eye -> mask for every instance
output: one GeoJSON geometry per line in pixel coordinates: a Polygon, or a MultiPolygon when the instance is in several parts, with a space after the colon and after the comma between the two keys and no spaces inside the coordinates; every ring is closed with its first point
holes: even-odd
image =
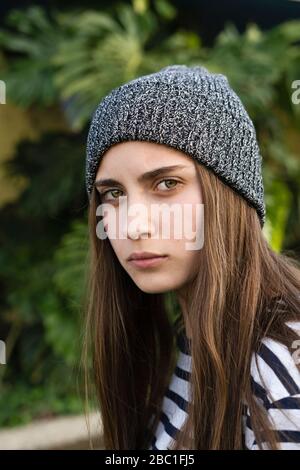
{"type": "Polygon", "coordinates": [[[164,183],[170,183],[171,181],[171,186],[170,188],[169,186],[167,190],[171,190],[177,186],[179,182],[180,181],[178,181],[174,179],[165,179],[161,181],[158,185],[164,183]],[[173,184],[174,182],[175,184],[175,185],[173,184]]]}
{"type": "MultiPolygon", "coordinates": [[[[121,190],[115,189],[111,189],[113,190],[108,190],[104,192],[100,192],[100,196],[102,200],[106,199],[107,200],[106,194],[107,195],[108,193],[112,193],[112,194],[116,192],[122,192],[121,190]]],[[[117,197],[113,197],[110,199],[114,200],[118,198],[117,197]]]]}
{"type": "MultiPolygon", "coordinates": [[[[106,200],[110,201],[117,200],[120,195],[121,194],[117,195],[114,193],[122,193],[122,191],[118,189],[111,189],[104,192],[99,192],[102,201],[106,200]],[[108,193],[111,193],[113,197],[109,198],[107,197],[108,193]]],[[[167,189],[168,190],[164,190],[164,192],[171,191],[171,190],[176,188],[180,182],[174,179],[164,179],[159,182],[157,186],[158,186],[163,183],[167,184],[167,189]],[[171,187],[168,186],[171,182],[171,187]]]]}

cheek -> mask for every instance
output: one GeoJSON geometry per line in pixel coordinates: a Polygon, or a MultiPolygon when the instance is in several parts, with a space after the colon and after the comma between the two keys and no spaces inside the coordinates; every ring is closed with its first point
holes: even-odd
{"type": "Polygon", "coordinates": [[[174,271],[180,272],[185,278],[189,278],[190,276],[195,274],[199,268],[199,262],[202,248],[199,249],[199,244],[196,237],[194,237],[194,241],[191,241],[191,238],[187,239],[175,240],[171,242],[171,249],[173,253],[174,271]]]}
{"type": "Polygon", "coordinates": [[[192,230],[194,232],[201,227],[202,215],[204,206],[202,200],[201,191],[199,187],[193,185],[183,192],[179,194],[178,198],[173,201],[176,205],[180,206],[180,216],[177,220],[177,223],[179,223],[179,219],[182,227],[183,238],[185,233],[189,234],[192,230]]]}
{"type": "Polygon", "coordinates": [[[116,239],[109,239],[111,245],[117,257],[121,260],[122,258],[122,245],[120,240],[116,239]]]}
{"type": "Polygon", "coordinates": [[[177,263],[178,269],[178,275],[180,272],[180,277],[183,283],[185,283],[194,278],[197,273],[199,269],[199,251],[186,250],[183,245],[180,258],[177,263]]]}

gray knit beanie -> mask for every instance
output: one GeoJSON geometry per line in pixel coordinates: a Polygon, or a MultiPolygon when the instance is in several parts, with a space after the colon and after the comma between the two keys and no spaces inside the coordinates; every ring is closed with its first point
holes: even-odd
{"type": "Polygon", "coordinates": [[[98,167],[102,156],[107,149],[114,144],[123,141],[138,140],[164,144],[182,151],[214,172],[220,179],[243,197],[257,211],[262,228],[265,222],[265,213],[264,190],[262,177],[261,158],[254,126],[240,99],[230,86],[227,77],[221,74],[211,73],[203,66],[170,65],[157,72],[139,77],[114,89],[100,102],[93,115],[87,139],[86,172],[86,190],[90,199],[98,167]]]}

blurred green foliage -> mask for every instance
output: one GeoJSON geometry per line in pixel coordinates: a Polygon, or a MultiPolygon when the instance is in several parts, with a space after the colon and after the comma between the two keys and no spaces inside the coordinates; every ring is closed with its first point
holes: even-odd
{"type": "Polygon", "coordinates": [[[226,74],[231,85],[242,100],[255,124],[262,153],[267,213],[265,234],[274,250],[298,250],[300,238],[300,180],[299,153],[300,105],[292,104],[292,82],[300,77],[300,22],[290,21],[263,33],[255,24],[249,24],[243,35],[229,22],[210,48],[205,48],[195,32],[179,30],[170,34],[169,28],[178,13],[167,0],[157,0],[151,4],[145,0],[133,0],[131,6],[120,3],[106,11],[76,10],[62,13],[54,10],[50,15],[37,6],[24,11],[12,11],[7,20],[7,27],[0,30],[0,77],[6,81],[8,99],[27,109],[42,107],[46,115],[50,106],[59,106],[69,125],[71,132],[54,132],[43,135],[38,142],[22,141],[16,150],[14,158],[5,165],[12,179],[20,175],[27,178],[27,186],[20,193],[18,200],[1,208],[0,253],[0,270],[1,302],[0,337],[7,342],[7,365],[0,368],[0,425],[13,425],[50,414],[74,412],[83,410],[76,387],[81,335],[81,310],[87,261],[87,200],[84,184],[85,145],[89,121],[98,103],[107,92],[126,81],[173,63],[205,66],[212,71],[226,74]]]}

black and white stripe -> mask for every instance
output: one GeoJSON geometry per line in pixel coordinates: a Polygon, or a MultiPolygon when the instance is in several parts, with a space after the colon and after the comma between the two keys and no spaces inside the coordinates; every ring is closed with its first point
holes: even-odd
{"type": "Polygon", "coordinates": [[[149,449],[154,450],[167,450],[175,435],[182,426],[187,417],[186,408],[187,410],[187,404],[190,400],[190,395],[189,384],[191,365],[191,357],[189,353],[189,346],[186,337],[183,332],[177,336],[178,354],[177,363],[168,388],[163,400],[161,415],[160,420],[150,446],[149,449]]]}
{"type": "MultiPolygon", "coordinates": [[[[269,338],[264,338],[260,349],[256,356],[258,364],[258,371],[254,354],[251,363],[251,385],[254,395],[267,410],[270,421],[270,428],[278,430],[279,448],[283,450],[300,449],[300,373],[293,358],[285,345],[269,338]]],[[[191,368],[191,359],[188,339],[182,330],[177,337],[179,352],[177,363],[168,388],[163,400],[160,421],[157,427],[149,449],[154,450],[167,450],[177,432],[182,426],[187,417],[187,403],[190,399],[189,381],[191,368]]],[[[251,417],[246,402],[244,406],[243,428],[245,447],[251,450],[257,450],[258,446],[251,425],[251,417]]],[[[288,326],[298,331],[300,336],[300,322],[289,322],[288,326]]],[[[262,448],[267,449],[268,445],[264,443],[262,448]]]]}

